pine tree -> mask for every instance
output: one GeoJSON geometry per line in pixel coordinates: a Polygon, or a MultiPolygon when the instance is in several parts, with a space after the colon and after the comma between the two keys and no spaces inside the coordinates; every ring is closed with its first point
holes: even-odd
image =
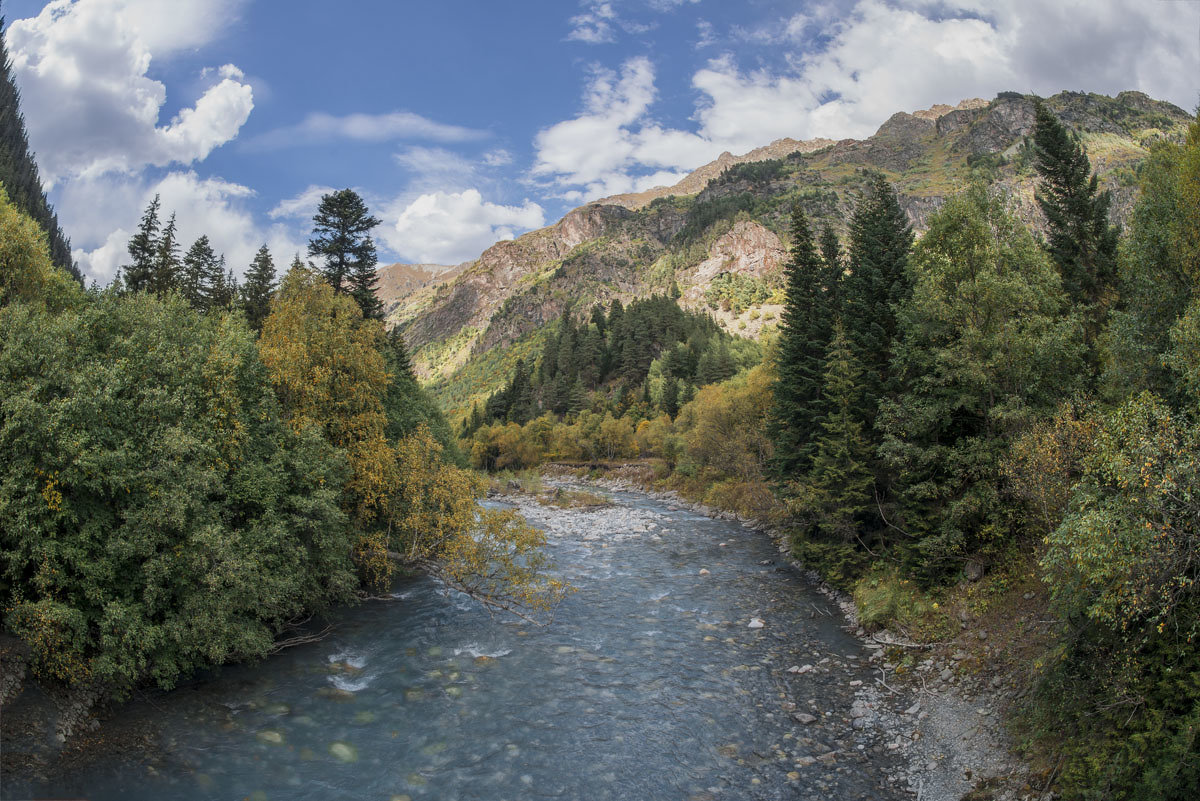
{"type": "Polygon", "coordinates": [[[850,542],[854,536],[856,526],[870,506],[873,477],[869,467],[872,452],[860,416],[862,387],[860,382],[862,373],[849,346],[844,327],[840,320],[835,323],[833,339],[829,346],[824,377],[823,397],[826,414],[821,424],[822,432],[817,440],[813,466],[806,483],[817,515],[818,527],[824,535],[850,542]]]}
{"type": "Polygon", "coordinates": [[[203,311],[210,307],[209,286],[217,258],[206,235],[202,235],[192,245],[184,256],[180,273],[179,288],[181,294],[193,308],[203,311]]]}
{"type": "Polygon", "coordinates": [[[694,399],[696,390],[694,385],[690,382],[685,382],[679,396],[679,407],[681,408],[689,403],[694,399]]]}
{"type": "MultiPolygon", "coordinates": [[[[49,255],[54,264],[65,270],[81,283],[83,279],[72,257],[70,245],[59,224],[55,213],[46,198],[37,166],[30,151],[24,119],[20,111],[20,95],[12,74],[12,66],[8,57],[4,36],[0,33],[0,137],[0,182],[12,203],[37,222],[48,235],[49,255]]],[[[0,17],[0,32],[4,29],[3,17],[0,17]]]]}
{"type": "Polygon", "coordinates": [[[377,261],[373,240],[368,236],[366,243],[365,256],[353,266],[349,276],[350,292],[362,311],[364,318],[382,320],[384,316],[383,304],[378,295],[378,284],[377,261]]]}
{"type": "Polygon", "coordinates": [[[265,243],[257,252],[246,274],[241,293],[241,306],[251,328],[256,332],[261,330],[262,323],[270,311],[270,300],[275,288],[276,273],[272,257],[265,243]]]}
{"type": "Polygon", "coordinates": [[[820,283],[822,264],[816,252],[807,218],[798,203],[793,210],[791,230],[792,248],[785,270],[787,285],[779,332],[776,381],[774,387],[774,400],[769,428],[775,447],[775,470],[780,479],[800,475],[810,467],[812,455],[812,443],[818,432],[825,350],[829,339],[829,320],[820,283]]]}
{"type": "MultiPolygon", "coordinates": [[[[1040,100],[1035,103],[1035,121],[1033,137],[1039,181],[1035,196],[1048,224],[1047,249],[1062,275],[1064,287],[1073,303],[1094,307],[1112,284],[1115,272],[1119,230],[1109,222],[1110,192],[1099,190],[1098,176],[1092,172],[1087,154],[1078,141],[1040,100]]],[[[1093,312],[1089,333],[1094,334],[1099,323],[1093,312]]]]}
{"type": "Polygon", "coordinates": [[[128,247],[131,263],[123,268],[123,279],[126,290],[132,292],[148,291],[151,287],[154,274],[155,259],[157,254],[160,225],[158,214],[160,207],[160,197],[156,195],[144,212],[137,231],[131,238],[128,247]]]}
{"type": "Polygon", "coordinates": [[[823,228],[819,246],[824,267],[822,279],[822,284],[825,290],[827,299],[826,306],[835,313],[840,313],[840,285],[845,269],[842,257],[840,244],[837,235],[828,224],[823,228]]]}
{"type": "Polygon", "coordinates": [[[840,295],[843,322],[855,356],[863,370],[864,396],[869,430],[874,424],[876,406],[885,393],[897,391],[890,373],[890,364],[898,333],[897,308],[909,296],[910,288],[906,265],[913,238],[912,230],[893,190],[882,175],[877,175],[858,204],[851,222],[850,251],[850,272],[842,279],[840,295]]]}
{"type": "Polygon", "coordinates": [[[178,254],[179,247],[177,239],[176,216],[173,212],[157,241],[150,282],[150,287],[153,292],[161,297],[178,288],[181,266],[178,254]]]}
{"type": "Polygon", "coordinates": [[[664,380],[662,395],[662,400],[661,407],[665,414],[673,419],[677,416],[679,409],[679,387],[678,380],[672,376],[664,380]]]}
{"type": "Polygon", "coordinates": [[[415,381],[416,377],[409,352],[399,327],[394,325],[387,333],[385,339],[387,345],[389,369],[396,373],[405,375],[415,381]]]}
{"type": "Polygon", "coordinates": [[[314,227],[307,254],[324,259],[322,273],[336,292],[359,292],[356,297],[365,314],[374,308],[365,296],[369,288],[373,293],[377,257],[370,231],[380,224],[380,220],[371,215],[361,197],[350,188],[323,195],[317,212],[313,219],[314,227]]]}

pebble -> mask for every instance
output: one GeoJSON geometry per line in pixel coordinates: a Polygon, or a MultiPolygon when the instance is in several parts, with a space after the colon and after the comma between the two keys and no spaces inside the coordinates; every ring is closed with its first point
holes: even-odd
{"type": "Polygon", "coordinates": [[[698,574],[702,576],[706,575],[710,575],[710,571],[709,570],[705,568],[701,568],[698,574]]]}
{"type": "Polygon", "coordinates": [[[940,676],[941,681],[950,681],[953,676],[953,674],[950,668],[946,667],[941,671],[940,676]]]}
{"type": "Polygon", "coordinates": [[[756,629],[760,629],[764,627],[764,622],[761,618],[753,617],[750,621],[747,628],[756,629]]]}
{"type": "Polygon", "coordinates": [[[818,718],[816,716],[806,713],[801,712],[799,713],[794,713],[793,718],[798,722],[805,725],[810,725],[817,722],[818,718]]]}

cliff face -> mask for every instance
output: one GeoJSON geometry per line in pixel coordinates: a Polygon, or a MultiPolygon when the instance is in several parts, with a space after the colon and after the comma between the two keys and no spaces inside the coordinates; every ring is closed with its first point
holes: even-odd
{"type": "MultiPolygon", "coordinates": [[[[818,230],[828,223],[843,238],[859,192],[872,173],[882,171],[895,186],[903,209],[919,234],[945,199],[975,180],[990,180],[1026,222],[1041,224],[1032,191],[1036,180],[1028,139],[1033,123],[1033,98],[1005,92],[992,101],[972,100],[911,113],[897,112],[866,140],[781,140],[740,157],[724,154],[673,187],[604,199],[576,209],[551,226],[491,247],[477,259],[395,301],[388,317],[403,328],[420,372],[453,407],[463,402],[465,389],[452,386],[459,369],[494,349],[520,342],[557,317],[569,303],[581,318],[592,303],[643,296],[678,286],[685,306],[709,308],[732,332],[752,336],[777,316],[777,308],[761,301],[753,308],[714,309],[706,292],[716,278],[728,272],[771,289],[780,286],[780,267],[786,259],[786,229],[791,206],[799,202],[818,230]]],[[[1181,136],[1191,116],[1179,108],[1133,91],[1113,97],[1065,92],[1046,100],[1048,107],[1077,132],[1105,186],[1113,192],[1115,221],[1122,223],[1136,194],[1136,168],[1156,140],[1181,136]]]]}

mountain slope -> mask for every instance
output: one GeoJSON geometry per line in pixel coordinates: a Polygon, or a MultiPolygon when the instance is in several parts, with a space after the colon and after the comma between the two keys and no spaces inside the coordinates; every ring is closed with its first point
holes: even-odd
{"type": "MultiPolygon", "coordinates": [[[[694,190],[694,194],[609,198],[573,210],[552,226],[492,246],[451,280],[419,290],[397,304],[389,317],[402,327],[421,375],[432,382],[434,392],[453,410],[490,391],[504,376],[481,375],[481,364],[502,372],[512,354],[491,350],[525,343],[571,304],[582,314],[591,303],[644,296],[679,285],[685,305],[713,307],[730,331],[753,335],[772,314],[769,298],[784,257],[786,222],[792,204],[799,202],[818,228],[828,223],[843,237],[859,191],[872,172],[883,172],[894,185],[907,215],[918,233],[945,199],[980,177],[995,182],[1024,220],[1037,225],[1041,219],[1032,195],[1035,178],[1028,138],[1033,122],[1033,98],[1006,92],[990,102],[977,101],[891,116],[871,138],[817,144],[783,140],[742,157],[716,160],[668,191],[694,190]],[[765,160],[745,161],[752,154],[776,156],[765,160]]],[[[1156,140],[1180,137],[1190,117],[1183,110],[1133,91],[1113,97],[1065,92],[1046,100],[1048,107],[1079,133],[1104,184],[1114,192],[1113,215],[1120,223],[1130,211],[1138,166],[1156,140]]]]}

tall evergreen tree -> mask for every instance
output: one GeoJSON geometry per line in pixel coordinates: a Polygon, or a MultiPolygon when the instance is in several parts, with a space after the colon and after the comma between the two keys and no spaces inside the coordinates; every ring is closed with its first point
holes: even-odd
{"type": "Polygon", "coordinates": [[[265,243],[257,252],[246,274],[241,293],[241,305],[251,329],[261,331],[262,323],[270,311],[270,300],[275,288],[276,273],[272,257],[265,243]]]}
{"type": "Polygon", "coordinates": [[[314,228],[308,247],[308,255],[323,258],[322,273],[336,292],[352,293],[366,316],[378,316],[379,307],[371,302],[377,280],[376,271],[377,256],[370,233],[381,221],[370,214],[361,197],[350,188],[324,195],[313,219],[314,228]]]}
{"type": "Polygon", "coordinates": [[[775,470],[780,478],[799,476],[811,466],[813,440],[817,433],[829,321],[820,284],[822,264],[815,248],[808,220],[798,203],[793,210],[791,225],[792,246],[789,260],[784,268],[786,279],[785,300],[780,322],[774,400],[769,426],[775,449],[775,470]]]}
{"type": "Polygon", "coordinates": [[[850,271],[841,282],[841,309],[848,339],[862,369],[868,426],[872,426],[879,400],[887,393],[896,391],[890,372],[890,364],[898,333],[897,308],[910,294],[910,280],[905,269],[913,238],[912,230],[893,190],[883,175],[876,175],[858,204],[852,219],[850,235],[850,271]]]}
{"type": "Polygon", "coordinates": [[[389,357],[388,361],[390,370],[407,376],[415,381],[416,377],[408,348],[399,327],[394,325],[386,334],[386,340],[389,357]]]}
{"type": "Polygon", "coordinates": [[[662,400],[661,407],[665,414],[674,419],[679,412],[679,387],[678,380],[673,377],[669,377],[664,380],[662,394],[662,400]]]}
{"type": "MultiPolygon", "coordinates": [[[[1033,137],[1039,181],[1035,197],[1047,221],[1047,249],[1062,275],[1064,288],[1074,303],[1090,307],[1098,304],[1114,280],[1119,232],[1109,221],[1111,193],[1099,189],[1098,176],[1092,172],[1088,156],[1079,142],[1040,100],[1035,103],[1035,121],[1033,137]]],[[[1089,314],[1089,332],[1093,336],[1099,323],[1097,309],[1089,314]]]]}
{"type": "MultiPolygon", "coordinates": [[[[35,220],[48,235],[49,254],[52,261],[82,283],[82,276],[72,258],[70,244],[59,225],[56,214],[48,202],[41,182],[38,168],[30,151],[24,119],[20,111],[20,94],[14,80],[3,33],[0,33],[0,129],[0,183],[14,205],[35,220]]],[[[0,31],[4,30],[4,21],[0,16],[0,31]]]]}
{"type": "Polygon", "coordinates": [[[157,242],[150,284],[153,292],[161,297],[178,288],[179,284],[181,265],[178,253],[179,249],[177,238],[176,215],[172,213],[167,223],[163,228],[157,242]]]}
{"type": "Polygon", "coordinates": [[[377,261],[373,240],[368,236],[364,253],[368,254],[353,266],[349,276],[350,294],[358,304],[365,318],[382,320],[384,316],[383,304],[378,295],[378,284],[377,261]]]}
{"type": "Polygon", "coordinates": [[[206,235],[202,235],[193,243],[184,256],[180,273],[179,289],[181,294],[194,309],[205,310],[210,306],[210,284],[217,262],[217,258],[206,235]]]}
{"type": "Polygon", "coordinates": [[[840,319],[834,326],[834,335],[829,347],[824,378],[823,397],[826,414],[821,424],[822,432],[817,440],[812,469],[805,483],[809,491],[808,500],[816,514],[818,529],[826,536],[849,542],[854,538],[857,526],[870,506],[873,476],[869,467],[872,449],[866,437],[860,416],[861,404],[861,370],[854,357],[840,319]]]}
{"type": "Polygon", "coordinates": [[[822,278],[822,284],[827,296],[826,307],[840,314],[840,300],[839,296],[840,284],[845,269],[839,240],[832,227],[827,224],[822,231],[819,246],[824,267],[822,278]]]}
{"type": "Polygon", "coordinates": [[[131,238],[128,247],[131,263],[123,268],[123,280],[126,289],[131,292],[148,291],[152,286],[159,239],[160,223],[158,214],[160,207],[160,199],[157,194],[148,205],[144,212],[137,231],[131,238]]]}

